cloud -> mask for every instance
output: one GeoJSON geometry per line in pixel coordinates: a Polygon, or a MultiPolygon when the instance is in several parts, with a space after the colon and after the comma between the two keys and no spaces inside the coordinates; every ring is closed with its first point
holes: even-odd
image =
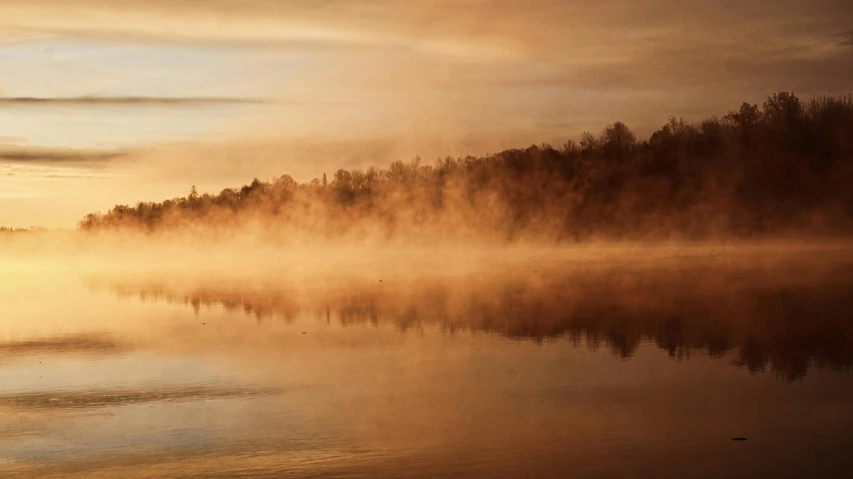
{"type": "Polygon", "coordinates": [[[0,146],[0,163],[40,164],[51,165],[64,164],[62,165],[93,167],[105,166],[115,160],[127,156],[127,152],[121,151],[96,151],[65,149],[57,149],[34,147],[6,147],[0,146]]]}
{"type": "Polygon", "coordinates": [[[465,19],[458,23],[452,18],[425,22],[434,2],[414,2],[410,5],[385,1],[363,1],[355,2],[325,1],[322,6],[292,1],[248,1],[238,5],[228,1],[215,0],[208,2],[184,1],[144,1],[108,2],[97,0],[79,0],[71,8],[67,3],[51,0],[8,0],[0,8],[0,32],[11,41],[27,37],[34,38],[55,36],[124,41],[155,41],[223,44],[254,47],[289,47],[310,44],[316,46],[329,45],[405,47],[444,55],[477,57],[505,55],[512,46],[500,32],[482,29],[478,32],[471,31],[469,21],[473,10],[485,15],[488,10],[482,4],[474,10],[467,6],[450,7],[465,19]]]}
{"type": "MultiPolygon", "coordinates": [[[[327,0],[319,3],[290,0],[251,0],[237,3],[226,0],[130,0],[119,2],[104,0],[78,0],[72,9],[60,0],[6,0],[0,10],[0,28],[27,34],[104,39],[114,41],[156,41],[225,44],[261,48],[326,48],[330,46],[360,55],[366,51],[415,51],[425,57],[483,63],[476,80],[514,82],[529,77],[564,88],[585,87],[573,79],[591,79],[627,89],[648,87],[643,84],[650,77],[662,83],[696,78],[695,88],[705,90],[707,86],[753,74],[754,67],[770,60],[801,62],[807,58],[827,62],[853,40],[848,33],[840,40],[826,37],[825,31],[848,31],[853,4],[845,0],[763,0],[721,3],[692,0],[608,0],[572,2],[557,0],[471,0],[463,2],[447,0],[327,0]]],[[[452,77],[459,64],[435,65],[412,65],[413,72],[431,75],[430,69],[440,69],[452,77]]],[[[380,65],[371,65],[377,79],[391,79],[380,65]]],[[[782,90],[786,79],[810,74],[791,70],[792,76],[771,83],[782,90]]],[[[810,79],[814,88],[826,90],[819,79],[810,79]]],[[[391,54],[389,62],[400,58],[391,54]]]]}
{"type": "Polygon", "coordinates": [[[833,35],[833,37],[837,38],[841,38],[841,41],[840,41],[834,45],[839,46],[853,46],[853,30],[833,35]]]}
{"type": "Polygon", "coordinates": [[[0,97],[0,106],[38,106],[42,105],[61,106],[195,106],[241,104],[258,104],[268,102],[264,99],[227,97],[147,97],[135,96],[113,97],[84,96],[82,97],[0,97]]]}

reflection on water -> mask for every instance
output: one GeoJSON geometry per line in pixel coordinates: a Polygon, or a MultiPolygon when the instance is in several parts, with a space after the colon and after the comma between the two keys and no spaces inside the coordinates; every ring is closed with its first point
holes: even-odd
{"type": "Polygon", "coordinates": [[[621,358],[630,358],[644,341],[651,341],[673,358],[684,359],[699,350],[718,358],[734,350],[736,363],[756,372],[769,367],[781,378],[795,380],[803,377],[811,365],[846,371],[853,363],[853,322],[849,321],[853,305],[853,269],[846,263],[816,265],[774,263],[772,268],[723,265],[693,260],[687,267],[621,268],[557,268],[553,265],[538,265],[534,271],[471,277],[395,281],[352,280],[335,288],[299,293],[282,279],[276,284],[260,284],[223,278],[189,284],[171,281],[109,284],[108,288],[122,298],[137,297],[143,301],[161,301],[191,306],[196,314],[219,307],[230,312],[243,312],[260,320],[293,321],[302,314],[346,325],[387,323],[404,332],[436,327],[448,333],[466,331],[495,333],[516,339],[545,340],[562,338],[596,348],[603,344],[621,358]]]}
{"type": "Polygon", "coordinates": [[[490,266],[409,271],[391,267],[343,269],[308,279],[291,268],[227,273],[90,275],[85,278],[5,284],[0,292],[0,314],[6,319],[0,332],[0,477],[673,477],[845,477],[853,465],[849,450],[853,443],[853,323],[853,257],[809,255],[755,259],[708,256],[632,262],[497,261],[490,266]],[[42,302],[43,291],[56,291],[54,301],[42,302]]]}

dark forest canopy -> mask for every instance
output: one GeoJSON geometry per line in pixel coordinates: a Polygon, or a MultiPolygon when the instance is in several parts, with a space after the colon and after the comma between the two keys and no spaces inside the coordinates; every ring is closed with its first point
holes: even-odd
{"type": "Polygon", "coordinates": [[[620,121],[607,126],[600,134],[584,133],[578,142],[570,140],[556,148],[548,144],[509,150],[483,157],[446,158],[428,166],[418,158],[407,163],[396,161],[386,169],[339,170],[327,181],[326,177],[302,184],[287,175],[223,191],[216,195],[200,194],[194,188],[187,197],[130,206],[116,206],[105,214],[88,214],[79,224],[80,230],[131,229],[162,232],[175,229],[238,228],[252,221],[279,232],[320,234],[327,237],[376,235],[387,238],[462,235],[506,240],[532,238],[556,240],[594,238],[700,238],[781,234],[847,234],[853,231],[853,96],[820,97],[804,101],[785,91],[769,97],[761,106],[744,103],[739,109],[695,123],[673,118],[646,140],[639,142],[629,128],[620,121]]]}

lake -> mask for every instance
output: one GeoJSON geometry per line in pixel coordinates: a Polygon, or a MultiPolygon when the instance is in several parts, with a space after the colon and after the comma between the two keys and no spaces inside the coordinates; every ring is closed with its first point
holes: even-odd
{"type": "Polygon", "coordinates": [[[434,254],[427,250],[331,255],[314,252],[255,258],[251,264],[219,261],[214,253],[183,261],[89,262],[80,258],[62,261],[33,254],[4,258],[0,288],[0,477],[142,478],[327,477],[566,477],[591,478],[848,477],[853,465],[853,249],[844,246],[700,247],[685,248],[523,249],[434,254]]]}

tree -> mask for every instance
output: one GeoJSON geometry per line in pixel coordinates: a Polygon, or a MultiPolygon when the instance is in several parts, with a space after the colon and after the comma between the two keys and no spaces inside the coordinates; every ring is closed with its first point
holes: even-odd
{"type": "Polygon", "coordinates": [[[806,232],[817,218],[824,233],[853,232],[853,148],[853,97],[823,98],[802,104],[794,95],[784,92],[769,97],[762,108],[746,102],[719,121],[715,116],[697,124],[673,117],[646,141],[640,141],[623,122],[610,123],[600,134],[584,133],[578,143],[568,141],[557,150],[546,144],[475,157],[445,158],[434,166],[422,165],[419,157],[409,162],[396,161],[383,169],[337,170],[330,182],[325,173],[303,185],[286,175],[267,181],[254,180],[240,188],[200,197],[194,185],[188,197],[131,206],[118,205],[104,215],[88,215],[81,223],[81,229],[118,228],[164,229],[189,222],[236,225],[243,220],[269,214],[289,227],[304,228],[323,234],[340,234],[362,228],[391,235],[404,231],[484,233],[514,238],[542,234],[558,239],[602,235],[679,235],[686,237],[763,234],[795,229],[806,232]],[[298,219],[315,206],[321,221],[309,224],[298,219]],[[215,217],[227,218],[226,222],[210,221],[215,217]]]}
{"type": "Polygon", "coordinates": [[[723,116],[723,121],[733,128],[734,130],[742,139],[747,140],[753,127],[761,120],[761,114],[757,105],[751,104],[744,102],[738,111],[731,111],[723,116]]]}
{"type": "Polygon", "coordinates": [[[631,132],[627,125],[622,122],[617,121],[611,125],[608,125],[603,132],[601,137],[601,141],[603,144],[612,145],[621,148],[626,148],[634,146],[636,143],[636,137],[633,132],[631,132]]]}
{"type": "Polygon", "coordinates": [[[778,124],[785,124],[790,125],[803,115],[803,107],[799,99],[793,93],[787,92],[781,92],[773,95],[763,104],[763,114],[771,123],[778,124]]]}

